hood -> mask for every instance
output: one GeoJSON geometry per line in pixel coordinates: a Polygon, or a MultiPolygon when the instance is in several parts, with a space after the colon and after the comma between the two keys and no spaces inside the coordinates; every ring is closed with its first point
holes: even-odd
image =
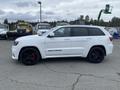
{"type": "Polygon", "coordinates": [[[0,29],[0,34],[6,34],[8,32],[4,29],[0,29]]]}
{"type": "Polygon", "coordinates": [[[24,36],[16,39],[16,41],[34,41],[39,39],[43,37],[42,36],[34,35],[30,35],[28,36],[24,36]]]}

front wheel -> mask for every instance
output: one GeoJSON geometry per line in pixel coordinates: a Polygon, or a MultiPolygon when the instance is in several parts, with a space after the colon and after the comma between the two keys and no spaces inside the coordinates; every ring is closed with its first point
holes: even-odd
{"type": "Polygon", "coordinates": [[[105,56],[104,49],[103,49],[99,47],[95,47],[91,49],[88,55],[87,60],[92,63],[101,63],[103,61],[105,56]]]}
{"type": "Polygon", "coordinates": [[[25,65],[34,65],[38,63],[40,59],[40,56],[39,51],[33,48],[26,48],[22,50],[19,57],[19,61],[25,65]]]}

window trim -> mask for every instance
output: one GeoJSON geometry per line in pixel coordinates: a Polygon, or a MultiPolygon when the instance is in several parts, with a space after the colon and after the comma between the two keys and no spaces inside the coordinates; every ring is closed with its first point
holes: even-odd
{"type": "Polygon", "coordinates": [[[58,30],[62,28],[70,28],[70,36],[53,36],[56,38],[69,37],[80,37],[93,36],[105,36],[105,34],[100,28],[94,27],[63,27],[59,28],[57,30],[53,31],[53,33],[58,30]],[[79,36],[72,36],[72,28],[85,28],[87,31],[87,35],[79,36]],[[96,29],[100,30],[103,34],[104,35],[90,35],[90,29],[96,29]]]}

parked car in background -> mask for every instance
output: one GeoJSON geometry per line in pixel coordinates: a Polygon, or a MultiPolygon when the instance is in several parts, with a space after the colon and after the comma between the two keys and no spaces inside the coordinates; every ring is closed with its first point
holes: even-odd
{"type": "Polygon", "coordinates": [[[117,29],[112,27],[113,28],[108,29],[108,31],[113,37],[114,33],[118,33],[117,29]]]}
{"type": "Polygon", "coordinates": [[[5,24],[0,24],[0,39],[6,39],[7,37],[7,33],[9,30],[9,26],[5,24]]]}
{"type": "Polygon", "coordinates": [[[65,22],[59,22],[55,25],[58,26],[70,25],[68,24],[70,23],[65,22]]]}
{"type": "Polygon", "coordinates": [[[119,33],[117,29],[118,28],[113,27],[109,27],[105,29],[112,35],[114,39],[119,39],[119,33]]]}
{"type": "Polygon", "coordinates": [[[39,34],[43,34],[49,31],[51,29],[40,29],[42,30],[38,30],[37,32],[38,36],[39,34]]]}
{"type": "Polygon", "coordinates": [[[82,57],[86,58],[89,62],[95,63],[99,63],[103,61],[105,56],[106,56],[112,53],[113,47],[112,40],[112,36],[102,27],[96,26],[78,25],[69,25],[65,26],[62,26],[56,27],[51,30],[50,31],[43,34],[28,36],[19,38],[15,40],[13,45],[12,48],[12,58],[21,62],[26,65],[32,65],[36,64],[43,59],[49,58],[68,57],[82,57]]]}
{"type": "Polygon", "coordinates": [[[36,26],[36,30],[37,34],[41,33],[41,34],[45,33],[51,29],[49,28],[51,28],[49,23],[38,23],[36,26]]]}
{"type": "Polygon", "coordinates": [[[7,35],[8,39],[15,39],[19,37],[30,35],[34,34],[33,33],[32,25],[28,23],[23,21],[19,21],[16,26],[16,30],[7,32],[7,35]]]}
{"type": "Polygon", "coordinates": [[[0,30],[0,38],[6,38],[6,35],[7,31],[5,30],[0,30]]]}

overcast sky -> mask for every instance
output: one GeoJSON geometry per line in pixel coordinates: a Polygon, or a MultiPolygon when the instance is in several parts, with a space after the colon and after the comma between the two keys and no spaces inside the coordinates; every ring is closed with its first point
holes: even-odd
{"type": "MultiPolygon", "coordinates": [[[[110,4],[114,7],[113,10],[112,15],[107,15],[103,14],[101,18],[105,20],[111,20],[112,17],[117,16],[115,17],[120,17],[120,0],[41,0],[42,4],[42,11],[43,11],[42,15],[44,22],[45,20],[49,21],[58,20],[63,20],[63,19],[67,20],[71,20],[76,19],[81,15],[88,15],[92,18],[97,19],[100,9],[104,8],[106,4],[110,4]]],[[[39,18],[39,5],[37,4],[38,0],[0,0],[0,19],[1,23],[5,18],[8,18],[8,20],[16,20],[20,19],[30,21],[37,21],[39,18]]]]}

